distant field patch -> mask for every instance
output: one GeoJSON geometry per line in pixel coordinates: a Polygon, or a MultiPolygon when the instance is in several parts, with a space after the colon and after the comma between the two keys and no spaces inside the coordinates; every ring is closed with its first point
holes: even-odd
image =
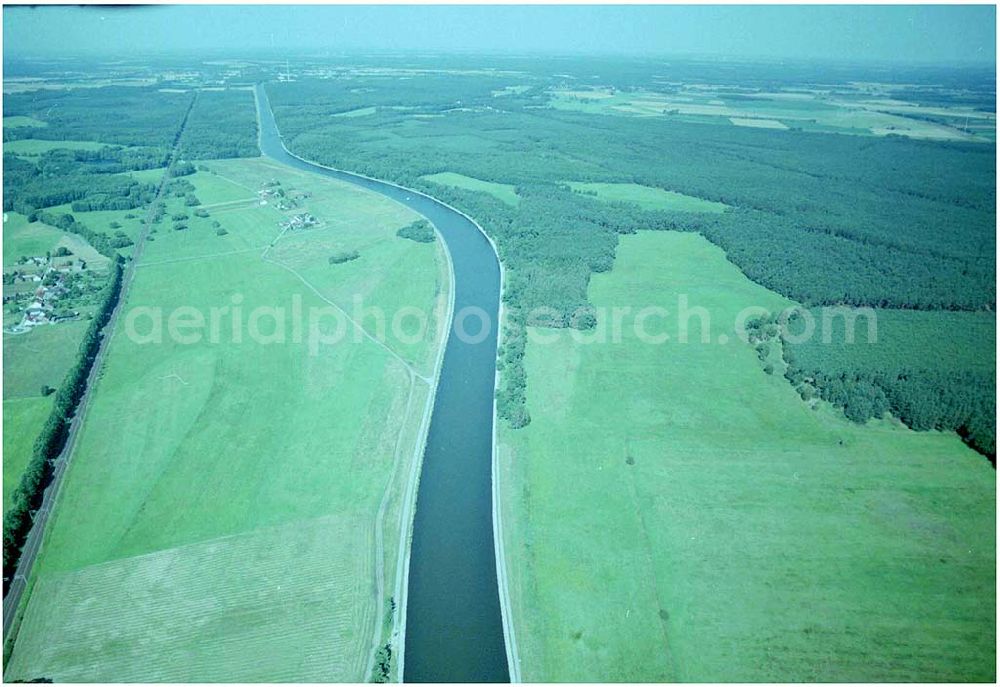
{"type": "Polygon", "coordinates": [[[335,117],[358,117],[376,114],[377,108],[373,106],[371,107],[366,107],[338,113],[334,114],[335,117]]]}
{"type": "Polygon", "coordinates": [[[512,206],[518,205],[519,199],[513,185],[486,181],[451,172],[445,172],[424,176],[420,178],[442,185],[451,186],[468,190],[487,193],[512,206]]]}
{"type": "Polygon", "coordinates": [[[57,149],[82,150],[99,150],[106,147],[121,147],[91,141],[49,140],[28,139],[3,142],[3,152],[23,156],[37,156],[49,151],[57,149]]]}
{"type": "Polygon", "coordinates": [[[731,123],[737,126],[772,129],[789,129],[786,125],[779,121],[771,119],[765,119],[730,117],[729,119],[731,123]]]}
{"type": "Polygon", "coordinates": [[[531,88],[527,85],[509,85],[501,89],[495,90],[491,93],[493,97],[501,97],[511,95],[520,94],[525,92],[531,88]]]}
{"type": "Polygon", "coordinates": [[[601,100],[611,98],[614,96],[613,92],[605,90],[571,90],[569,91],[559,91],[557,95],[574,98],[591,99],[597,99],[601,100]]]}
{"type": "Polygon", "coordinates": [[[6,128],[29,127],[43,127],[48,126],[47,122],[42,121],[31,117],[18,115],[16,116],[7,116],[3,117],[3,127],[6,128]]]}
{"type": "Polygon", "coordinates": [[[663,189],[628,183],[597,183],[569,182],[569,186],[575,191],[588,195],[592,195],[603,201],[633,203],[647,209],[692,212],[722,213],[729,207],[722,203],[707,200],[663,189]]]}

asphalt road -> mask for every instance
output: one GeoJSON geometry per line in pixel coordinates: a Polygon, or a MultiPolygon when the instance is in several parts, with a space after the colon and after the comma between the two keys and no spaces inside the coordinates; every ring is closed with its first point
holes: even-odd
{"type": "MultiPolygon", "coordinates": [[[[78,436],[87,414],[92,391],[101,372],[111,337],[120,314],[124,308],[137,264],[141,257],[155,210],[156,202],[159,201],[170,178],[165,172],[149,209],[146,222],[137,238],[132,259],[124,270],[118,301],[103,331],[101,343],[87,378],[86,386],[71,423],[63,450],[53,463],[52,479],[44,492],[42,504],[36,513],[12,580],[3,601],[3,636],[6,643],[32,568],[42,544],[45,529],[63,477],[72,459],[78,436]]],[[[180,125],[171,154],[168,169],[176,160],[182,137],[191,110],[197,98],[197,92],[180,125]]]]}

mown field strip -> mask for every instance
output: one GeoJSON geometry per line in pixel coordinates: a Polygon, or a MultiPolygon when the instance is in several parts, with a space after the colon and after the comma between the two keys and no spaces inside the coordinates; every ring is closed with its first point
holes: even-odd
{"type": "Polygon", "coordinates": [[[40,579],[22,626],[22,635],[38,642],[33,651],[15,651],[10,675],[51,677],[61,681],[201,681],[230,680],[361,681],[375,609],[367,579],[371,579],[371,530],[350,518],[331,516],[203,542],[88,567],[69,573],[48,575],[40,579]],[[274,645],[298,645],[295,651],[286,654],[273,650],[274,645]]]}

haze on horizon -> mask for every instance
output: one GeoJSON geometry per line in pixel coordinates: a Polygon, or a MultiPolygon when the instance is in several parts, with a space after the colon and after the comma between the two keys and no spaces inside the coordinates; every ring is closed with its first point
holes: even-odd
{"type": "Polygon", "coordinates": [[[219,51],[244,54],[254,50],[324,51],[339,53],[380,50],[442,52],[656,55],[681,55],[753,58],[994,65],[996,60],[995,6],[342,6],[204,6],[4,6],[4,58],[59,56],[71,54],[106,55],[219,51]]]}

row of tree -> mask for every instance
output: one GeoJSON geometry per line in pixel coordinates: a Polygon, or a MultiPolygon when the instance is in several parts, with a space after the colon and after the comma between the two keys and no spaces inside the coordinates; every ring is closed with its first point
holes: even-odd
{"type": "MultiPolygon", "coordinates": [[[[172,162],[166,152],[176,145],[194,105],[190,94],[164,96],[154,89],[93,89],[81,97],[78,91],[39,92],[30,98],[19,95],[4,100],[4,113],[37,116],[50,124],[40,130],[52,139],[86,139],[140,147],[129,149],[104,148],[97,151],[50,150],[34,164],[13,156],[4,155],[4,209],[23,211],[31,222],[37,220],[82,237],[112,262],[94,314],[80,344],[78,358],[56,393],[50,414],[34,445],[31,457],[13,494],[11,504],[4,514],[3,548],[4,588],[8,585],[53,472],[54,463],[65,446],[70,427],[99,352],[104,330],[120,300],[123,276],[123,260],[116,251],[133,243],[121,230],[111,236],[88,228],[71,214],[40,209],[70,202],[75,213],[99,209],[126,209],[147,205],[156,199],[157,186],[139,183],[119,172],[160,167],[172,162]],[[109,118],[108,111],[118,111],[121,116],[109,118]]],[[[198,205],[191,184],[176,178],[174,191],[186,198],[186,206],[198,205]]],[[[11,131],[4,130],[5,140],[32,135],[22,128],[11,131]]],[[[171,177],[194,173],[193,167],[173,165],[171,177]]],[[[165,205],[158,201],[149,214],[162,217],[165,205]]]]}
{"type": "Polygon", "coordinates": [[[12,496],[10,506],[3,516],[3,545],[4,587],[5,591],[16,567],[23,546],[52,475],[53,465],[65,445],[72,420],[86,387],[87,380],[99,350],[104,328],[118,302],[123,272],[121,260],[115,254],[106,285],[100,296],[97,308],[82,340],[77,361],[69,371],[55,396],[52,409],[34,445],[31,457],[12,496]]]}
{"type": "Polygon", "coordinates": [[[67,213],[61,213],[49,211],[41,211],[28,216],[29,221],[39,220],[43,223],[65,231],[77,234],[82,237],[99,252],[113,258],[117,258],[117,249],[128,247],[133,244],[132,240],[123,232],[119,230],[110,236],[104,232],[93,230],[75,219],[74,215],[67,213]]]}

